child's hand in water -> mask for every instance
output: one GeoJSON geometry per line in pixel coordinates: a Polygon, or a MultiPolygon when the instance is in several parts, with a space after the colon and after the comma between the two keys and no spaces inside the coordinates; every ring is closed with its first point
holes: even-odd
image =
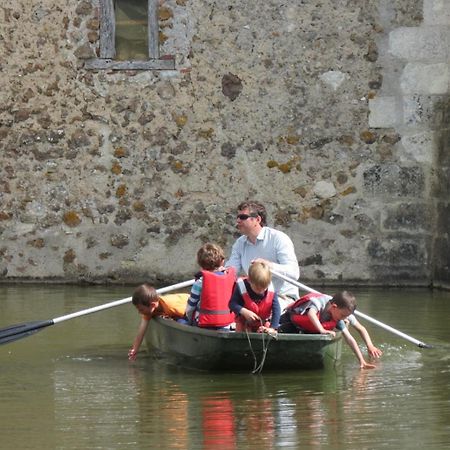
{"type": "Polygon", "coordinates": [[[137,354],[136,350],[132,347],[128,352],[128,358],[131,362],[132,361],[136,360],[137,356],[137,354]]]}

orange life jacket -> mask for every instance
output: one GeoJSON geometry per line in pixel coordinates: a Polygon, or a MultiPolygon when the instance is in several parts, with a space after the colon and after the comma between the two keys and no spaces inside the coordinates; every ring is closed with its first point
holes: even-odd
{"type": "Polygon", "coordinates": [[[217,328],[226,326],[235,321],[235,314],[229,310],[229,303],[233,290],[236,278],[236,273],[234,267],[228,267],[222,276],[210,271],[202,271],[202,281],[201,300],[198,319],[198,327],[208,327],[217,328]]]}
{"type": "Polygon", "coordinates": [[[152,315],[141,315],[146,320],[151,320],[152,317],[160,316],[167,317],[174,319],[178,319],[183,317],[185,313],[188,297],[189,299],[189,294],[183,293],[179,293],[177,294],[169,294],[162,296],[158,296],[159,302],[157,309],[152,315]]]}

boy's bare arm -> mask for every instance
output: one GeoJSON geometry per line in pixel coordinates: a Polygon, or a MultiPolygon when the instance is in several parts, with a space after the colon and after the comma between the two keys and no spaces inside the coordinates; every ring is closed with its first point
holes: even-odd
{"type": "Polygon", "coordinates": [[[362,354],[356,341],[350,333],[346,327],[342,332],[347,343],[350,347],[359,361],[360,367],[362,369],[371,369],[376,367],[376,366],[365,361],[365,360],[362,354]]]}
{"type": "Polygon", "coordinates": [[[378,358],[381,357],[383,352],[378,348],[374,345],[368,332],[366,328],[358,321],[352,324],[354,327],[358,332],[365,343],[366,344],[369,355],[374,358],[378,358]]]}
{"type": "Polygon", "coordinates": [[[143,318],[142,317],[139,325],[137,334],[134,340],[133,344],[128,353],[128,358],[131,362],[132,361],[136,360],[137,356],[137,354],[141,345],[150,321],[143,318]]]}

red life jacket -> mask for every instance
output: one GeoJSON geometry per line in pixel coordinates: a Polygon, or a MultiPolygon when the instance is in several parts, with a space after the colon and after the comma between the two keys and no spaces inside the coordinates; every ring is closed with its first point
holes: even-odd
{"type": "Polygon", "coordinates": [[[255,313],[260,317],[263,322],[269,319],[271,315],[274,295],[275,294],[272,283],[267,290],[265,297],[258,303],[251,299],[249,295],[243,277],[237,281],[238,287],[243,299],[244,303],[244,307],[250,310],[255,313]]]}
{"type": "MultiPolygon", "coordinates": [[[[308,315],[304,313],[305,309],[300,306],[306,306],[305,304],[309,302],[313,298],[318,298],[324,296],[324,294],[312,292],[303,296],[299,299],[287,307],[287,311],[289,312],[291,322],[298,327],[305,331],[309,333],[318,333],[318,331],[311,321],[308,315]]],[[[321,312],[317,311],[317,316],[320,322],[324,329],[328,330],[332,330],[337,326],[337,321],[333,320],[321,321],[321,312]]]]}
{"type": "Polygon", "coordinates": [[[226,326],[234,322],[235,317],[233,312],[229,310],[229,303],[233,290],[236,278],[236,273],[234,267],[230,267],[221,275],[208,271],[202,271],[202,283],[201,300],[198,321],[198,327],[208,327],[217,328],[226,326]]]}

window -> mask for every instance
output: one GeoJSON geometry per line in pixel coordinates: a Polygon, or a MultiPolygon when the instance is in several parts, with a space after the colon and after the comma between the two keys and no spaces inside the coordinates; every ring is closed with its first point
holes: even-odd
{"type": "Polygon", "coordinates": [[[157,70],[171,70],[175,69],[174,59],[160,58],[159,43],[158,0],[99,0],[100,4],[100,56],[86,61],[85,67],[89,69],[105,69],[124,70],[128,69],[157,70]]]}

